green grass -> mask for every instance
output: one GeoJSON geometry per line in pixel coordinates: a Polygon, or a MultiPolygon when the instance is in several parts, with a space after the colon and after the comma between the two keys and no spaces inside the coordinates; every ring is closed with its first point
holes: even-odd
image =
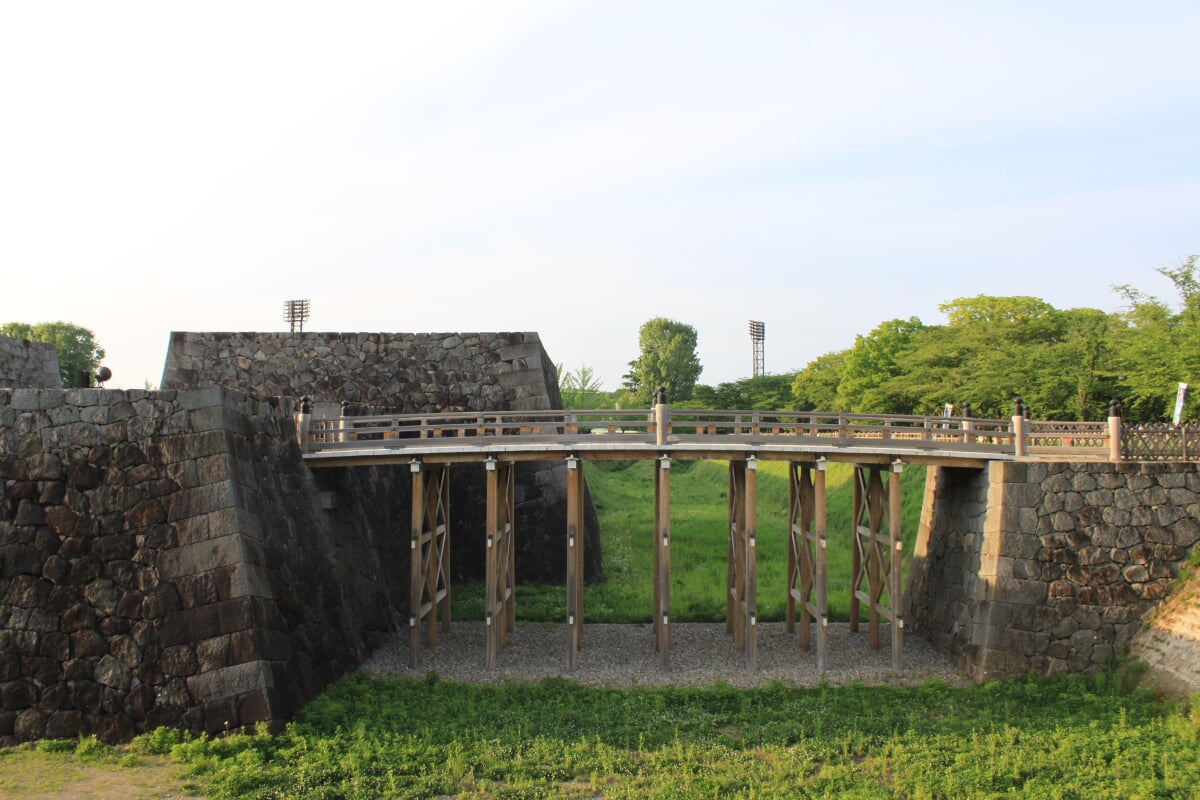
{"type": "Polygon", "coordinates": [[[936,682],[914,687],[789,688],[776,684],[758,690],[649,688],[613,689],[583,687],[557,678],[536,684],[464,685],[434,679],[377,681],[360,674],[339,683],[306,708],[286,732],[187,741],[173,747],[172,756],[192,767],[194,778],[212,798],[713,798],[847,797],[852,798],[1128,798],[1195,797],[1200,780],[1200,733],[1194,709],[1162,702],[1146,691],[1130,692],[1111,675],[1090,679],[1034,679],[955,689],[936,682]]]}
{"type": "MultiPolygon", "coordinates": [[[[1029,678],[956,689],[935,681],[918,686],[790,687],[777,683],[756,690],[580,686],[564,679],[476,686],[438,680],[375,680],[360,672],[331,687],[303,710],[281,735],[238,733],[219,738],[192,738],[164,728],[139,738],[122,754],[108,756],[93,738],[76,743],[45,743],[21,757],[108,760],[165,754],[186,769],[184,778],[210,798],[588,798],[969,798],[1200,798],[1200,694],[1180,703],[1131,687],[1138,672],[1118,664],[1096,677],[1029,678]]],[[[605,559],[610,581],[587,589],[589,619],[644,620],[649,602],[650,480],[637,464],[590,466],[588,475],[604,525],[605,559]]],[[[723,466],[694,463],[673,471],[673,595],[695,619],[723,619],[726,473],[723,466]]],[[[784,467],[762,464],[759,479],[760,564],[764,575],[760,606],[781,614],[783,585],[786,488],[784,467]]],[[[845,610],[850,558],[850,469],[833,465],[829,476],[831,597],[845,610]]],[[[518,609],[561,619],[562,588],[518,586],[518,609]]],[[[924,473],[905,470],[905,539],[911,552],[924,473]]],[[[0,749],[0,784],[6,758],[15,751],[0,749]]]]}
{"type": "MultiPolygon", "coordinates": [[[[652,588],[653,462],[588,462],[585,474],[600,522],[602,556],[606,581],[585,588],[584,610],[587,622],[650,622],[652,588]]],[[[723,462],[675,461],[671,469],[671,532],[672,619],[681,622],[724,622],[725,616],[728,468],[723,462]]],[[[758,467],[757,490],[758,610],[762,621],[781,621],[785,615],[788,514],[788,466],[781,462],[761,462],[758,467]]],[[[848,464],[832,463],[827,472],[828,597],[831,619],[845,621],[849,616],[852,541],[853,468],[848,464]]],[[[567,613],[563,586],[518,584],[516,595],[517,618],[527,621],[562,621],[567,613]]],[[[902,531],[905,572],[912,553],[923,499],[925,469],[910,466],[901,473],[902,531]]],[[[483,585],[459,584],[452,595],[454,619],[483,619],[483,585]]]]}

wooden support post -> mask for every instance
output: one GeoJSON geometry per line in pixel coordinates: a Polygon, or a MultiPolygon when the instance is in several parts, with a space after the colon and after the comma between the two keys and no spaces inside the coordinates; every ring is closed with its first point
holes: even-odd
{"type": "Polygon", "coordinates": [[[727,631],[733,632],[735,645],[739,652],[744,652],[745,625],[742,607],[745,591],[744,506],[742,500],[745,467],[743,462],[731,461],[729,465],[728,500],[728,551],[727,631]]]}
{"type": "Polygon", "coordinates": [[[410,465],[412,480],[411,509],[409,626],[410,630],[410,667],[415,668],[419,665],[420,643],[419,638],[422,600],[423,596],[422,549],[421,542],[425,512],[425,474],[421,469],[421,463],[415,459],[410,465]]]}
{"type": "Polygon", "coordinates": [[[889,603],[892,615],[891,633],[892,643],[892,668],[896,671],[902,670],[903,656],[903,631],[904,621],[901,615],[902,599],[902,583],[901,496],[900,474],[903,466],[898,458],[892,465],[888,481],[889,504],[888,520],[889,534],[890,566],[888,570],[889,585],[888,589],[889,603]]]}
{"type": "Polygon", "coordinates": [[[654,620],[656,636],[656,646],[659,656],[660,668],[666,672],[670,669],[670,538],[670,457],[662,456],[656,461],[655,480],[655,530],[655,583],[654,620]]]}
{"type": "Polygon", "coordinates": [[[486,485],[487,520],[486,527],[485,603],[486,643],[485,663],[489,670],[494,666],[499,649],[507,645],[507,634],[512,628],[515,609],[515,586],[512,565],[514,530],[513,525],[514,472],[512,463],[501,463],[489,457],[485,462],[487,480],[486,485]]]}
{"type": "Polygon", "coordinates": [[[757,577],[756,556],[757,542],[756,519],[756,459],[752,456],[745,461],[731,461],[729,465],[729,505],[727,630],[732,629],[737,649],[745,656],[747,668],[755,672],[757,665],[757,577]]]}
{"type": "Polygon", "coordinates": [[[450,625],[449,492],[449,464],[427,470],[415,459],[410,466],[412,477],[412,507],[410,545],[410,665],[415,668],[419,660],[421,619],[428,618],[425,641],[431,647],[437,644],[439,608],[442,616],[442,630],[448,630],[450,625]]]}
{"type": "Polygon", "coordinates": [[[862,554],[857,529],[860,522],[860,517],[862,501],[862,490],[860,468],[856,466],[853,493],[853,502],[854,518],[852,524],[852,554],[850,608],[849,612],[851,633],[858,633],[860,609],[858,588],[861,584],[863,576],[862,554]]]}
{"type": "Polygon", "coordinates": [[[816,605],[811,611],[817,622],[817,670],[820,675],[825,675],[828,663],[828,608],[827,585],[827,522],[826,499],[826,462],[823,458],[817,461],[814,479],[814,526],[810,540],[815,549],[816,561],[816,605]]]}
{"type": "Polygon", "coordinates": [[[820,458],[813,467],[792,462],[789,469],[789,547],[787,597],[788,633],[795,632],[796,607],[799,602],[800,646],[807,651],[811,646],[811,624],[816,623],[817,652],[816,656],[818,673],[823,675],[827,668],[828,607],[827,602],[827,555],[825,477],[826,461],[820,458]]]}
{"type": "MultiPolygon", "coordinates": [[[[1114,398],[1110,403],[1108,422],[1109,438],[1109,460],[1115,462],[1122,460],[1121,448],[1122,426],[1121,410],[1119,402],[1114,398]]],[[[1186,443],[1186,435],[1183,439],[1186,443]]]]}
{"type": "Polygon", "coordinates": [[[1012,431],[1013,437],[1014,455],[1018,458],[1025,457],[1027,444],[1026,437],[1026,423],[1023,403],[1019,397],[1014,400],[1014,410],[1012,418],[1012,431]]]}
{"type": "Polygon", "coordinates": [[[885,618],[891,622],[893,669],[899,669],[902,662],[902,643],[903,621],[900,612],[902,589],[901,577],[900,480],[902,463],[898,460],[889,466],[873,465],[855,467],[855,530],[854,567],[852,581],[852,615],[856,613],[857,600],[868,602],[869,646],[873,649],[880,649],[880,621],[885,618]],[[889,472],[886,490],[881,476],[885,468],[889,472]],[[883,521],[887,518],[888,532],[883,533],[883,521]]]}
{"type": "MultiPolygon", "coordinates": [[[[797,581],[802,581],[802,560],[798,535],[802,535],[802,526],[796,525],[801,506],[798,471],[802,469],[797,462],[789,462],[788,535],[785,610],[786,631],[790,634],[795,633],[796,613],[796,601],[803,597],[803,586],[797,587],[797,581]]],[[[802,616],[801,645],[807,649],[807,619],[802,616]]]]}
{"type": "Polygon", "coordinates": [[[567,670],[574,671],[576,663],[576,656],[581,648],[583,619],[583,576],[584,520],[583,516],[584,496],[583,462],[573,454],[567,460],[567,609],[568,634],[567,670]]]}
{"type": "Polygon", "coordinates": [[[727,548],[726,615],[726,632],[735,634],[735,642],[740,640],[740,633],[737,633],[736,617],[737,611],[737,600],[740,589],[738,584],[739,574],[737,567],[737,560],[739,556],[737,515],[739,489],[736,477],[736,462],[730,462],[727,495],[727,515],[728,521],[727,548]]]}
{"type": "Polygon", "coordinates": [[[745,609],[747,626],[746,649],[746,664],[749,672],[754,673],[757,669],[757,558],[756,459],[751,455],[747,460],[744,472],[743,496],[744,510],[743,514],[747,559],[747,567],[745,609]]]}

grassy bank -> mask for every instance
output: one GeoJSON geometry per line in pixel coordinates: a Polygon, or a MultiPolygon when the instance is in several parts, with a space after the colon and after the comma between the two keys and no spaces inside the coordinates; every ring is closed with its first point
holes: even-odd
{"type": "Polygon", "coordinates": [[[210,798],[702,798],[1142,798],[1195,797],[1200,780],[1200,704],[1169,704],[1144,691],[1130,692],[1114,672],[1098,678],[1012,681],[956,690],[934,682],[916,687],[856,686],[799,690],[776,685],[757,690],[709,689],[588,689],[557,678],[537,684],[473,686],[437,681],[373,681],[362,674],[340,682],[307,707],[283,735],[233,735],[221,739],[184,741],[175,731],[160,731],[134,744],[143,752],[163,753],[190,771],[190,779],[210,798]]]}
{"type": "MultiPolygon", "coordinates": [[[[585,616],[589,622],[649,622],[652,588],[653,462],[587,462],[586,477],[601,524],[601,547],[606,580],[585,589],[585,616]]],[[[724,622],[725,611],[728,468],[723,462],[675,461],[671,470],[671,517],[672,619],[682,622],[724,622]]],[[[778,462],[759,463],[757,480],[759,619],[780,622],[785,614],[788,516],[788,465],[778,462]]],[[[827,471],[828,582],[830,615],[835,620],[848,620],[852,542],[853,468],[836,462],[827,471]]],[[[563,587],[517,584],[517,618],[530,621],[562,621],[566,615],[563,587]]],[[[925,468],[909,467],[901,474],[904,564],[910,560],[919,522],[925,477],[925,468]]],[[[453,612],[456,619],[483,619],[483,586],[466,584],[455,586],[453,612]]]]}

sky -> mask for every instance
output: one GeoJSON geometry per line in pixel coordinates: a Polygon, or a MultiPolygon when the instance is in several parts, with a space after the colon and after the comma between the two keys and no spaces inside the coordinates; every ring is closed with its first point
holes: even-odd
{"type": "Polygon", "coordinates": [[[284,300],[310,299],[309,331],[538,331],[551,358],[568,371],[590,366],[606,390],[616,389],[638,351],[638,327],[661,315],[697,329],[703,384],[737,380],[753,372],[748,320],[764,321],[766,371],[788,373],[896,316],[943,323],[939,303],[980,294],[1036,296],[1059,308],[1120,309],[1119,283],[1170,299],[1172,285],[1156,272],[1200,251],[1200,3],[1184,2],[687,2],[265,2],[0,2],[0,323],[65,320],[94,330],[117,388],[159,384],[170,331],[285,331],[284,300]]]}

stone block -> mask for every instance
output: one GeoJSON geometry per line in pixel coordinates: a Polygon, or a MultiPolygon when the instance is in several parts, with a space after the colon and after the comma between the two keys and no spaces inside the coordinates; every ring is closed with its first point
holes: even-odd
{"type": "Polygon", "coordinates": [[[188,689],[197,702],[206,704],[228,699],[252,692],[275,687],[274,678],[269,662],[258,660],[230,666],[191,676],[187,680],[188,689]]]}
{"type": "Polygon", "coordinates": [[[182,390],[177,393],[177,401],[182,408],[189,411],[212,407],[224,407],[226,400],[226,393],[224,388],[220,386],[212,386],[203,388],[182,390]]]}
{"type": "Polygon", "coordinates": [[[160,631],[160,641],[164,646],[168,646],[192,642],[255,627],[281,629],[285,627],[278,610],[273,602],[255,596],[238,598],[189,609],[184,609],[168,615],[160,631]]]}
{"type": "Polygon", "coordinates": [[[258,628],[238,632],[230,635],[229,660],[230,664],[237,664],[260,660],[267,661],[284,661],[291,655],[291,647],[287,635],[280,631],[258,628]]]}
{"type": "Polygon", "coordinates": [[[247,564],[264,567],[267,561],[260,542],[237,536],[225,536],[160,552],[156,564],[160,577],[167,580],[210,571],[220,567],[247,564]]]}
{"type": "Polygon", "coordinates": [[[170,497],[167,515],[168,521],[173,522],[206,514],[221,509],[237,506],[237,498],[235,485],[231,480],[219,483],[184,489],[170,497]]]}
{"type": "Polygon", "coordinates": [[[266,568],[253,564],[241,563],[229,568],[223,568],[216,571],[216,576],[220,599],[228,599],[246,596],[255,596],[263,598],[274,598],[271,573],[266,568]]]}
{"type": "Polygon", "coordinates": [[[93,677],[96,683],[112,688],[118,691],[127,691],[131,685],[132,674],[128,666],[109,653],[100,658],[94,671],[93,677]]]}
{"type": "Polygon", "coordinates": [[[1035,604],[1045,603],[1048,595],[1048,587],[1046,582],[1003,577],[997,577],[994,582],[990,593],[993,600],[1000,602],[1035,604]]]}

